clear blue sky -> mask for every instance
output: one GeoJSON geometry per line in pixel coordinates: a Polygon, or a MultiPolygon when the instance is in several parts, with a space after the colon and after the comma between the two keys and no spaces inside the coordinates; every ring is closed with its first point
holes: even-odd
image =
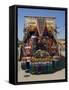
{"type": "Polygon", "coordinates": [[[24,32],[23,34],[24,26],[24,16],[43,16],[41,17],[45,16],[46,17],[51,16],[56,17],[56,23],[59,28],[60,26],[60,28],[56,30],[60,33],[56,36],[59,38],[65,39],[65,27],[62,26],[65,26],[65,11],[54,10],[50,10],[36,9],[30,9],[22,8],[18,8],[18,38],[19,40],[23,40],[24,32]]]}

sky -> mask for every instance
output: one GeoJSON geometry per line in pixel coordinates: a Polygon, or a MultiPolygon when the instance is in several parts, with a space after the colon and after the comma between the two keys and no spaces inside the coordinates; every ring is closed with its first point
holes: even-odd
{"type": "Polygon", "coordinates": [[[23,34],[24,26],[24,22],[25,24],[24,20],[25,20],[24,16],[40,16],[44,17],[42,16],[46,17],[50,16],[50,17],[54,16],[52,17],[56,17],[56,21],[57,27],[60,27],[58,28],[57,28],[57,32],[60,32],[57,34],[57,38],[61,39],[65,39],[65,11],[55,10],[39,9],[34,9],[22,8],[18,8],[18,38],[20,41],[23,40],[24,32],[23,34]]]}

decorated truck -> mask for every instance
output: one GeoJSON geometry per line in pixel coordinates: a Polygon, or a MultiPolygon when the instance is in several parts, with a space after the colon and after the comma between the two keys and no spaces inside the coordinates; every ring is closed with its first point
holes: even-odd
{"type": "Polygon", "coordinates": [[[23,70],[24,69],[28,72],[32,74],[47,73],[53,72],[55,71],[57,67],[61,68],[61,65],[62,63],[64,68],[64,59],[62,62],[61,58],[64,58],[60,56],[58,45],[57,38],[57,33],[56,26],[57,28],[56,22],[56,18],[54,17],[39,17],[29,16],[25,16],[24,32],[23,43],[23,51],[22,62],[21,66],[23,70]]]}

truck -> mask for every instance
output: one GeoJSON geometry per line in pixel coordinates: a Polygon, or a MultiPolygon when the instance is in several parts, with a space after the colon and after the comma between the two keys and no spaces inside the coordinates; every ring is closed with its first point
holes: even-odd
{"type": "Polygon", "coordinates": [[[24,44],[24,51],[23,49],[24,54],[22,60],[21,68],[22,67],[24,66],[22,65],[26,64],[26,69],[28,69],[25,71],[29,71],[31,66],[29,65],[32,65],[34,63],[38,63],[38,67],[39,66],[39,62],[42,62],[40,63],[44,62],[48,64],[50,63],[50,64],[54,65],[50,62],[53,62],[54,58],[54,56],[57,57],[59,57],[58,45],[57,40],[57,33],[56,26],[57,28],[56,21],[56,17],[41,17],[35,16],[37,17],[31,16],[25,16],[24,32],[23,42],[24,44]],[[25,63],[24,64],[23,64],[24,61],[25,63]]]}

